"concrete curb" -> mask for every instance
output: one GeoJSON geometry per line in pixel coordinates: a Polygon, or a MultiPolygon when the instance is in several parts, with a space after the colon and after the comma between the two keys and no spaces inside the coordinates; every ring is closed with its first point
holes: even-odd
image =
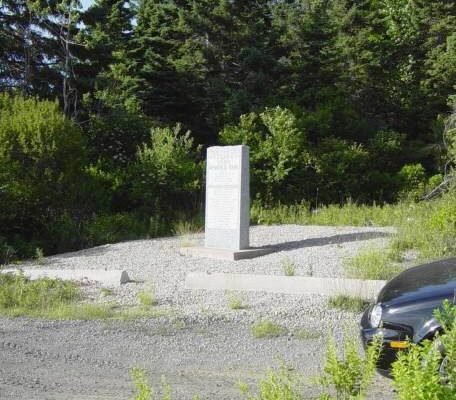
{"type": "Polygon", "coordinates": [[[116,286],[131,281],[126,271],[120,270],[74,270],[30,269],[5,269],[0,271],[0,273],[11,273],[18,274],[23,273],[28,278],[32,280],[43,278],[58,279],[76,281],[95,281],[99,282],[104,286],[116,286]]]}
{"type": "Polygon", "coordinates": [[[248,291],[261,291],[273,293],[296,294],[301,294],[310,293],[328,295],[345,295],[359,297],[370,300],[375,299],[381,288],[385,285],[386,281],[374,280],[365,280],[334,278],[300,277],[295,277],[267,275],[247,274],[203,273],[190,273],[186,275],[185,285],[186,289],[225,290],[248,291]]]}

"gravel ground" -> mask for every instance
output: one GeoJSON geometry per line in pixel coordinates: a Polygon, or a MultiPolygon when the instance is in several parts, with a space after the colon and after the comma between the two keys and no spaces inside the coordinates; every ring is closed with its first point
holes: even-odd
{"type": "MultiPolygon", "coordinates": [[[[248,383],[255,383],[268,367],[275,367],[285,362],[307,377],[316,375],[324,354],[328,334],[333,332],[340,343],[341,334],[356,335],[360,315],[328,309],[326,297],[313,295],[286,295],[262,293],[242,293],[236,294],[248,308],[232,311],[228,306],[229,293],[186,290],[183,285],[187,272],[226,272],[283,275],[283,263],[294,263],[296,275],[327,277],[343,277],[342,260],[367,246],[385,246],[392,228],[365,228],[283,225],[251,227],[251,246],[274,245],[276,252],[259,258],[234,262],[191,258],[179,255],[179,246],[201,244],[203,235],[184,237],[134,241],[102,246],[87,250],[50,257],[44,260],[45,268],[80,269],[125,269],[135,281],[113,289],[112,295],[106,296],[94,282],[84,289],[94,302],[116,302],[123,305],[137,304],[139,291],[154,291],[158,304],[156,308],[167,315],[158,318],[133,322],[40,321],[25,319],[0,319],[0,399],[131,399],[132,388],[128,373],[131,367],[138,365],[146,370],[155,386],[159,385],[161,375],[165,376],[173,390],[175,399],[190,399],[197,393],[201,399],[242,399],[234,384],[241,378],[248,383]],[[262,319],[271,319],[288,328],[288,335],[273,339],[254,339],[250,331],[251,324],[262,319]],[[317,333],[316,337],[309,339],[300,338],[301,331],[317,333]]],[[[370,399],[389,399],[393,397],[388,380],[377,377],[370,399]]],[[[311,397],[317,393],[317,389],[309,387],[306,393],[311,397]]]]}

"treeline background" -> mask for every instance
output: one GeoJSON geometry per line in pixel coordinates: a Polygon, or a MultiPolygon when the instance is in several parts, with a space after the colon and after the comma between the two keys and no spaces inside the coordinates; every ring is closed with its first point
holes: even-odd
{"type": "Polygon", "coordinates": [[[77,0],[0,0],[0,147],[0,261],[42,250],[49,253],[134,237],[170,233],[173,221],[194,217],[202,209],[204,147],[216,144],[249,144],[251,151],[252,199],[258,207],[302,203],[311,210],[326,204],[343,204],[348,201],[364,204],[417,200],[445,179],[455,155],[455,135],[446,128],[456,105],[456,2],[448,0],[351,0],[240,1],[234,0],[162,1],[96,0],[88,10],[82,10],[77,0]]]}

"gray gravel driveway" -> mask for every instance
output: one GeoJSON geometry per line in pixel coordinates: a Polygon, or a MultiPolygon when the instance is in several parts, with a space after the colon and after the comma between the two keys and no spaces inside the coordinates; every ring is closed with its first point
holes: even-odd
{"type": "MultiPolygon", "coordinates": [[[[282,275],[285,260],[294,264],[296,275],[327,277],[343,277],[342,260],[366,246],[385,246],[392,229],[284,225],[251,227],[252,246],[275,245],[276,252],[259,258],[234,262],[187,258],[179,255],[178,246],[201,242],[202,234],[186,238],[172,238],[134,241],[103,246],[92,249],[50,257],[45,260],[46,268],[125,269],[137,281],[113,289],[113,295],[106,297],[94,282],[85,289],[94,302],[108,301],[123,304],[137,304],[139,291],[154,289],[159,309],[168,310],[166,316],[133,322],[67,321],[45,321],[22,318],[0,320],[0,399],[98,399],[131,399],[133,394],[129,371],[134,365],[144,368],[158,392],[162,375],[172,388],[174,399],[190,399],[197,394],[202,399],[242,399],[236,384],[240,379],[252,385],[269,369],[285,363],[307,377],[315,376],[322,364],[328,335],[334,333],[339,343],[343,332],[347,335],[356,335],[359,315],[328,309],[326,296],[249,293],[237,294],[248,308],[241,310],[231,310],[228,306],[228,293],[186,290],[183,285],[186,272],[232,272],[282,275]],[[286,327],[289,335],[272,339],[255,339],[250,332],[251,324],[262,319],[270,319],[286,327]],[[299,337],[301,331],[316,332],[315,337],[306,340],[299,337]]],[[[389,381],[378,375],[370,399],[389,399],[393,397],[389,381]]],[[[309,386],[306,392],[310,399],[318,390],[309,386]]]]}

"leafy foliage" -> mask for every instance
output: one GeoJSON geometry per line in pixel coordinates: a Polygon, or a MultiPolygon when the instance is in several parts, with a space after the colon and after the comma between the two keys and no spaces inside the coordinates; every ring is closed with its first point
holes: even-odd
{"type": "MultiPolygon", "coordinates": [[[[94,234],[94,226],[110,215],[123,215],[141,235],[169,233],[170,218],[201,212],[201,157],[197,145],[248,143],[251,151],[252,194],[262,214],[253,218],[263,221],[282,218],[330,222],[339,215],[340,220],[367,225],[389,209],[380,210],[380,205],[398,200],[417,201],[437,185],[448,189],[455,165],[454,113],[456,5],[448,1],[367,0],[362,2],[309,0],[244,2],[223,0],[169,1],[97,0],[85,11],[78,0],[38,1],[4,0],[0,11],[0,91],[45,99],[58,103],[11,97],[0,100],[2,111],[0,155],[0,201],[6,205],[0,212],[1,259],[33,254],[38,246],[46,253],[83,247],[103,240],[85,236],[94,234]],[[336,207],[351,201],[355,205],[378,203],[368,214],[365,210],[343,218],[336,207]],[[73,122],[56,115],[59,107],[73,122]],[[190,128],[194,139],[183,139],[190,128]]],[[[423,254],[450,254],[454,246],[445,230],[435,252],[429,247],[423,254]]],[[[398,249],[409,245],[397,242],[398,249]]]]}
{"type": "Polygon", "coordinates": [[[45,102],[0,94],[0,196],[2,207],[0,214],[0,222],[2,226],[2,233],[8,237],[19,235],[29,240],[38,239],[43,235],[49,234],[48,227],[56,220],[66,213],[72,215],[83,213],[84,209],[79,201],[84,192],[79,189],[84,181],[85,149],[82,133],[75,124],[63,116],[57,103],[45,102]]]}
{"type": "MultiPolygon", "coordinates": [[[[327,348],[326,361],[323,374],[319,380],[321,385],[336,392],[336,399],[342,399],[364,398],[367,390],[374,376],[376,366],[381,350],[381,337],[377,336],[369,346],[364,357],[359,354],[358,345],[354,340],[345,340],[342,357],[338,356],[338,351],[333,340],[330,341],[327,348]]],[[[323,393],[320,399],[333,399],[329,393],[323,393]]]]}
{"type": "Polygon", "coordinates": [[[393,365],[392,373],[394,378],[394,385],[397,391],[399,399],[446,399],[453,398],[456,394],[456,378],[455,371],[456,355],[455,351],[456,347],[456,307],[447,301],[443,304],[443,308],[435,313],[436,317],[441,323],[444,330],[442,335],[437,337],[434,341],[427,340],[420,344],[411,344],[407,352],[402,352],[398,355],[398,359],[393,365]],[[442,361],[442,357],[445,357],[445,367],[444,372],[440,370],[442,361]],[[436,344],[441,343],[441,348],[436,344]],[[444,349],[443,356],[441,350],[444,349]]]}
{"type": "Polygon", "coordinates": [[[302,398],[298,388],[297,377],[289,371],[287,371],[285,367],[283,367],[277,371],[272,370],[268,372],[266,377],[260,380],[259,385],[258,396],[251,393],[248,387],[245,383],[241,382],[238,385],[241,391],[247,400],[273,400],[277,399],[284,400],[301,400],[302,398]]]}
{"type": "Polygon", "coordinates": [[[174,210],[185,210],[185,204],[189,205],[187,210],[193,210],[200,185],[201,169],[201,164],[196,161],[199,148],[195,149],[189,132],[182,133],[180,124],[172,128],[152,128],[149,144],[145,144],[138,150],[135,162],[132,166],[129,181],[131,185],[132,197],[141,211],[151,214],[164,215],[166,210],[171,216],[174,210]]]}

